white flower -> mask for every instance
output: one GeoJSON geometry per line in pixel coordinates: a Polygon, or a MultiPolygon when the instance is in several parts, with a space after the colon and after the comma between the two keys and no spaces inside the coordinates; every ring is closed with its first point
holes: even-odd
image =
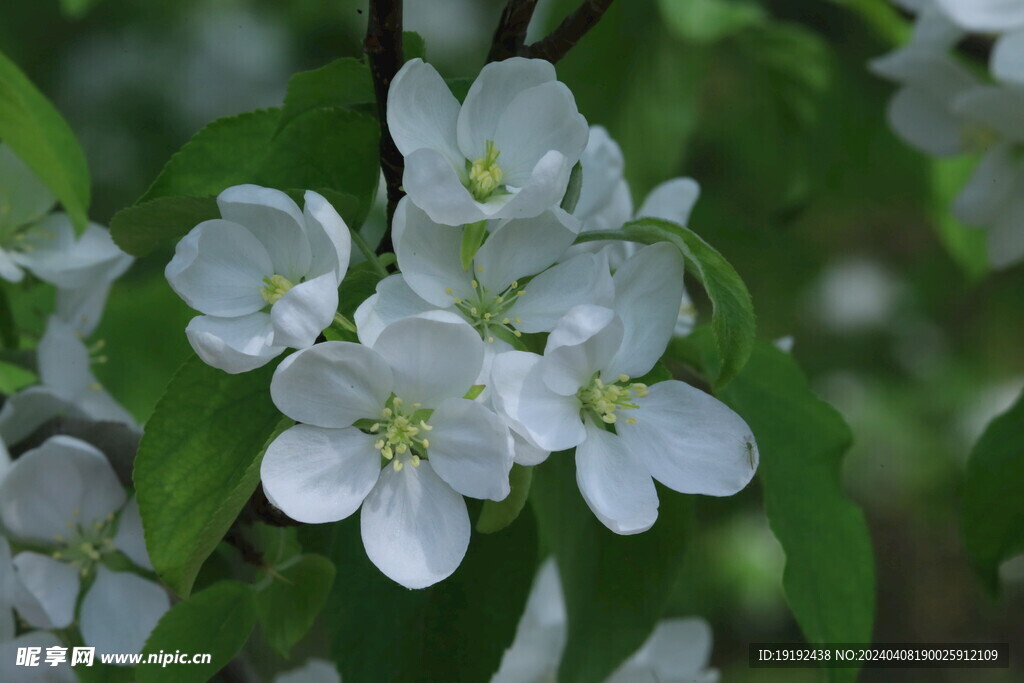
{"type": "Polygon", "coordinates": [[[652,477],[676,491],[721,496],[735,494],[751,480],[757,463],[757,452],[748,426],[738,415],[713,397],[683,382],[667,381],[649,386],[633,381],[653,368],[672,334],[681,296],[682,260],[676,248],[663,242],[642,249],[615,273],[616,295],[615,310],[586,304],[572,309],[550,334],[543,356],[513,350],[495,357],[492,373],[497,404],[541,448],[552,451],[576,448],[577,481],[582,495],[596,516],[615,533],[632,534],[648,530],[657,518],[658,498],[652,477]]]}
{"type": "Polygon", "coordinates": [[[31,386],[9,397],[0,410],[0,438],[12,444],[28,436],[49,419],[61,415],[99,421],[117,422],[137,430],[138,426],[135,420],[99,383],[90,370],[90,352],[70,325],[52,315],[36,350],[39,384],[31,386]]]}
{"type": "Polygon", "coordinates": [[[10,547],[6,538],[0,535],[0,644],[13,639],[16,633],[13,606],[16,589],[16,581],[10,547]]]}
{"type": "Polygon", "coordinates": [[[107,569],[102,558],[119,550],[142,567],[151,569],[142,538],[141,520],[104,455],[87,443],[65,436],[55,436],[17,459],[0,485],[0,518],[9,534],[37,548],[51,548],[52,555],[25,550],[12,559],[19,586],[13,602],[19,614],[32,628],[64,629],[76,621],[85,643],[103,652],[138,652],[158,620],[169,607],[168,595],[156,584],[133,573],[107,569]],[[89,586],[78,605],[81,586],[89,586]]]}
{"type": "Polygon", "coordinates": [[[345,342],[326,342],[290,355],[278,367],[271,385],[271,396],[282,413],[301,423],[281,434],[267,449],[260,471],[267,497],[293,519],[309,523],[333,522],[350,516],[361,506],[362,541],[370,560],[388,576],[408,588],[422,588],[448,577],[460,564],[470,540],[470,522],[462,495],[502,501],[510,491],[508,475],[513,459],[512,440],[504,421],[482,404],[463,398],[480,374],[485,350],[478,334],[463,320],[448,312],[436,311],[392,322],[369,346],[345,342]]]}
{"type": "Polygon", "coordinates": [[[954,21],[965,29],[972,31],[990,33],[1000,33],[1024,28],[1024,4],[1016,0],[935,0],[938,6],[954,21]]]}
{"type": "Polygon", "coordinates": [[[381,281],[376,293],[364,302],[354,315],[362,343],[371,344],[384,326],[397,319],[429,310],[445,309],[464,317],[494,349],[509,350],[520,333],[549,332],[568,309],[583,302],[610,305],[613,293],[607,266],[592,256],[574,259],[551,268],[574,239],[580,225],[569,215],[557,208],[534,218],[493,221],[487,226],[490,232],[467,269],[463,269],[460,254],[463,230],[436,224],[408,198],[403,198],[396,210],[394,220],[394,247],[402,273],[381,281]]]}
{"type": "MultiPolygon", "coordinates": [[[[552,557],[543,563],[536,577],[512,645],[504,654],[499,670],[490,683],[555,683],[567,636],[567,613],[557,567],[552,557]]],[[[718,671],[708,668],[712,643],[712,634],[707,622],[698,618],[675,618],[660,621],[644,645],[612,674],[604,683],[715,683],[718,679],[718,671]]]]}
{"type": "Polygon", "coordinates": [[[204,314],[192,319],[185,331],[194,350],[207,364],[234,374],[260,367],[288,348],[304,348],[312,345],[320,332],[332,323],[338,304],[338,287],[348,267],[351,244],[347,226],[328,201],[315,192],[306,192],[304,212],[281,191],[243,184],[225,190],[217,198],[222,218],[200,223],[182,239],[164,273],[173,289],[193,308],[204,314]]]}
{"type": "Polygon", "coordinates": [[[544,60],[514,58],[486,65],[472,85],[461,107],[435,68],[416,58],[406,63],[393,80],[388,97],[388,126],[398,149],[405,156],[404,190],[437,224],[458,225],[499,218],[531,218],[558,205],[565,193],[571,170],[587,143],[587,121],[579,114],[571,91],[556,79],[554,67],[544,60]]]}
{"type": "Polygon", "coordinates": [[[313,658],[300,667],[278,675],[274,679],[274,683],[342,683],[334,663],[321,659],[313,658]]]}
{"type": "MultiPolygon", "coordinates": [[[[648,194],[635,214],[628,184],[624,177],[624,158],[620,147],[601,126],[591,126],[588,144],[581,158],[583,178],[580,196],[573,213],[583,224],[581,232],[613,230],[619,229],[628,221],[645,217],[667,220],[684,226],[688,224],[690,214],[699,196],[700,188],[696,181],[687,177],[674,178],[658,185],[648,194]]],[[[570,256],[587,252],[600,252],[606,255],[613,270],[637,251],[638,244],[634,242],[603,240],[573,245],[565,252],[570,256]]],[[[696,322],[696,310],[685,288],[674,335],[685,336],[691,332],[696,322]]]]}

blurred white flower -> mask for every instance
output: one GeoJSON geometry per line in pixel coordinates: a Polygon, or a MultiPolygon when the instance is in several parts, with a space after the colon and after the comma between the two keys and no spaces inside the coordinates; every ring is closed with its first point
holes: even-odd
{"type": "Polygon", "coordinates": [[[897,304],[902,291],[902,285],[878,262],[856,257],[851,257],[829,265],[824,270],[811,296],[813,314],[828,328],[837,332],[863,331],[884,326],[890,322],[895,313],[897,304]]]}
{"type": "Polygon", "coordinates": [[[169,283],[188,305],[204,314],[192,319],[185,331],[194,350],[207,364],[231,373],[244,372],[264,365],[289,347],[306,348],[332,323],[338,304],[338,287],[348,268],[351,246],[347,225],[325,198],[314,192],[306,192],[304,212],[282,191],[245,184],[224,190],[217,198],[222,218],[203,222],[191,230],[177,245],[175,255],[164,271],[169,283]]]}
{"type": "MultiPolygon", "coordinates": [[[[567,614],[557,566],[552,558],[543,563],[536,577],[512,645],[504,654],[499,670],[490,683],[555,683],[567,636],[567,614]]],[[[643,646],[614,672],[604,683],[714,683],[719,680],[717,670],[709,668],[712,640],[711,627],[701,618],[674,618],[660,621],[643,646]]]]}
{"type": "Polygon", "coordinates": [[[991,33],[1000,33],[1024,28],[1024,4],[1016,0],[933,0],[953,21],[968,31],[991,33]]]}
{"type": "Polygon", "coordinates": [[[260,472],[267,497],[293,519],[309,523],[333,522],[348,517],[361,506],[362,541],[370,560],[390,578],[409,588],[423,588],[447,577],[459,566],[468,546],[471,525],[462,495],[502,501],[510,491],[508,476],[513,460],[513,442],[504,421],[482,404],[463,398],[480,374],[485,350],[478,334],[461,318],[443,310],[396,321],[382,330],[371,345],[329,341],[290,355],[278,367],[271,385],[271,396],[282,413],[303,424],[288,429],[269,445],[260,472]]]}
{"type": "Polygon", "coordinates": [[[7,398],[0,410],[0,437],[8,443],[13,444],[28,436],[46,421],[58,415],[101,421],[117,422],[137,430],[137,422],[99,383],[90,370],[90,353],[72,326],[52,315],[48,321],[46,330],[36,350],[37,367],[40,383],[26,388],[7,398]]]}
{"type": "Polygon", "coordinates": [[[0,278],[13,282],[19,282],[24,276],[20,260],[25,249],[25,232],[53,208],[57,199],[29,168],[6,144],[0,143],[0,278]]]}
{"type": "Polygon", "coordinates": [[[682,291],[682,259],[676,247],[663,243],[645,247],[615,271],[615,310],[585,304],[571,309],[549,335],[543,356],[514,350],[497,356],[492,367],[496,405],[541,448],[552,452],[574,448],[578,486],[589,507],[607,527],[618,534],[637,534],[650,528],[657,518],[658,500],[653,478],[679,492],[721,496],[735,494],[751,480],[757,465],[757,451],[749,428],[737,414],[713,397],[685,383],[671,380],[649,386],[631,380],[649,372],[663,353],[673,331],[682,291]],[[605,429],[614,423],[616,433],[605,429]]]}
{"type": "Polygon", "coordinates": [[[573,165],[577,162],[587,143],[587,123],[578,111],[571,91],[556,79],[554,65],[542,60],[514,58],[486,65],[468,91],[464,104],[460,105],[436,70],[418,58],[408,61],[393,79],[388,98],[388,126],[397,146],[405,157],[404,188],[413,202],[439,224],[459,225],[500,218],[531,218],[559,205],[565,192],[573,165]]]}
{"type": "Polygon", "coordinates": [[[145,551],[141,520],[105,456],[91,445],[70,437],[55,435],[14,462],[0,486],[0,519],[10,535],[40,549],[47,548],[51,554],[25,550],[12,558],[17,582],[13,602],[20,616],[33,628],[64,629],[77,621],[85,643],[103,652],[139,652],[153,627],[170,606],[168,596],[160,586],[133,573],[109,570],[102,561],[104,556],[120,551],[143,568],[152,569],[145,551]],[[88,586],[80,603],[79,596],[82,586],[88,586]]]}
{"type": "Polygon", "coordinates": [[[341,678],[335,666],[332,662],[321,659],[313,658],[300,667],[278,675],[274,679],[274,683],[341,683],[341,678]]]}

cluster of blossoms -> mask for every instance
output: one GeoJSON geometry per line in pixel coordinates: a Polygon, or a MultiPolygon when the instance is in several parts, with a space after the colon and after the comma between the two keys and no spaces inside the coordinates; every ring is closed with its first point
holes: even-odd
{"type": "Polygon", "coordinates": [[[1020,116],[1024,103],[1024,4],[1003,0],[893,0],[918,15],[909,44],[872,62],[871,69],[901,86],[889,103],[888,116],[892,128],[911,146],[938,157],[975,153],[981,157],[973,174],[952,205],[954,215],[966,224],[986,229],[989,259],[994,267],[1006,267],[1024,258],[1024,121],[1020,116]],[[998,35],[985,74],[958,58],[953,49],[970,31],[998,35]]]}
{"type": "Polygon", "coordinates": [[[471,524],[464,497],[500,502],[510,494],[509,470],[554,457],[575,457],[580,492],[598,519],[617,534],[639,533],[654,525],[659,507],[655,480],[676,491],[719,496],[735,494],[751,480],[758,462],[752,435],[743,420],[718,400],[680,381],[645,382],[675,333],[688,331],[694,318],[683,288],[683,257],[669,242],[630,248],[618,242],[572,245],[582,230],[617,229],[636,215],[685,222],[699,191],[694,181],[680,178],[655,189],[635,214],[622,173],[622,153],[602,128],[590,129],[548,61],[515,58],[485,66],[461,105],[437,72],[419,59],[408,62],[393,80],[388,99],[388,126],[405,160],[404,197],[397,205],[391,229],[398,271],[382,280],[349,320],[337,312],[339,286],[348,268],[351,238],[345,223],[322,196],[307,191],[303,210],[280,191],[252,186],[229,187],[218,199],[223,219],[198,224],[180,243],[165,273],[172,287],[201,314],[187,326],[191,345],[207,363],[234,374],[265,364],[288,348],[298,349],[277,365],[269,390],[279,410],[297,423],[268,444],[261,466],[262,485],[269,500],[293,519],[309,523],[335,522],[359,511],[362,541],[370,559],[390,578],[408,588],[424,588],[448,577],[460,564],[470,542],[471,524]],[[562,204],[577,164],[583,176],[578,202],[562,204]]]}
{"type": "Polygon", "coordinates": [[[6,680],[75,681],[69,666],[31,670],[15,666],[18,647],[59,648],[82,644],[103,653],[140,652],[149,634],[170,605],[168,594],[155,582],[145,543],[137,504],[117,475],[107,456],[85,441],[67,436],[51,436],[32,448],[50,419],[60,417],[93,423],[116,423],[137,433],[139,428],[133,417],[104,390],[90,370],[103,343],[87,346],[83,339],[97,328],[112,282],[128,268],[133,260],[115,246],[105,228],[91,223],[79,237],[67,215],[50,212],[57,200],[8,146],[0,144],[0,278],[16,283],[44,282],[56,286],[56,309],[37,344],[33,367],[40,381],[4,398],[0,414],[0,678],[6,680]]]}

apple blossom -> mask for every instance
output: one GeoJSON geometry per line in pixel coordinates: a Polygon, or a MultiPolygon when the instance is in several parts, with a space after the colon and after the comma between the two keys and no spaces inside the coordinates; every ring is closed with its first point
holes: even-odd
{"type": "Polygon", "coordinates": [[[362,506],[360,522],[363,543],[370,560],[393,580],[409,588],[423,588],[447,577],[459,566],[469,544],[470,522],[462,495],[502,501],[510,491],[508,475],[513,459],[512,440],[504,421],[482,404],[463,398],[481,372],[485,345],[468,323],[450,312],[436,311],[398,320],[384,328],[371,345],[329,341],[292,354],[278,366],[271,384],[271,396],[282,413],[301,423],[285,431],[269,445],[261,465],[261,476],[268,499],[294,519],[312,524],[344,520],[362,506]]]}
{"type": "Polygon", "coordinates": [[[63,415],[99,421],[117,422],[137,430],[137,422],[99,383],[90,370],[90,352],[71,326],[55,316],[50,316],[46,330],[36,349],[37,367],[40,383],[26,388],[9,397],[0,409],[0,438],[12,444],[24,438],[52,417],[63,415]]]}
{"type": "Polygon", "coordinates": [[[338,287],[346,272],[352,247],[347,226],[332,206],[320,194],[306,191],[303,211],[283,191],[242,184],[225,190],[216,198],[223,219],[205,221],[196,226],[178,243],[174,257],[164,271],[169,284],[187,304],[202,314],[191,321],[185,331],[194,350],[207,364],[230,373],[245,372],[264,365],[287,348],[304,348],[313,344],[318,334],[333,322],[338,303],[338,287]]]}
{"type": "Polygon", "coordinates": [[[492,371],[497,405],[541,448],[552,451],[576,448],[577,483],[589,507],[607,527],[619,534],[639,533],[651,527],[657,517],[658,499],[653,478],[679,492],[722,496],[737,493],[752,479],[758,455],[745,447],[754,441],[746,422],[718,400],[680,381],[665,381],[649,387],[632,379],[650,372],[664,350],[673,330],[681,296],[682,262],[677,249],[664,243],[644,247],[615,273],[616,294],[615,309],[583,304],[570,310],[549,335],[543,356],[517,351],[497,355],[492,371]]]}
{"type": "Polygon", "coordinates": [[[48,548],[51,555],[25,549],[12,559],[18,584],[13,603],[21,617],[34,628],[64,629],[76,621],[85,643],[103,652],[139,652],[153,627],[170,606],[167,594],[156,584],[131,572],[111,570],[106,564],[106,557],[120,551],[139,566],[151,569],[142,538],[141,520],[105,456],[86,442],[66,436],[55,436],[15,460],[0,486],[0,519],[10,535],[39,549],[48,548]],[[87,587],[79,603],[79,595],[83,586],[87,587]]]}
{"type": "Polygon", "coordinates": [[[16,156],[8,145],[0,143],[0,278],[13,282],[20,282],[24,276],[22,268],[17,261],[22,250],[26,232],[56,204],[56,198],[22,160],[16,156]]]}
{"type": "Polygon", "coordinates": [[[543,60],[516,57],[486,65],[470,88],[461,106],[435,68],[416,58],[405,63],[390,85],[387,107],[388,127],[397,147],[405,158],[403,185],[411,200],[439,224],[460,225],[498,218],[531,218],[559,205],[566,190],[573,165],[577,162],[587,142],[587,121],[579,114],[571,91],[557,79],[553,65],[543,60]]]}
{"type": "Polygon", "coordinates": [[[1016,0],[933,0],[953,21],[967,30],[988,33],[999,33],[1024,29],[1024,5],[1016,0]]]}

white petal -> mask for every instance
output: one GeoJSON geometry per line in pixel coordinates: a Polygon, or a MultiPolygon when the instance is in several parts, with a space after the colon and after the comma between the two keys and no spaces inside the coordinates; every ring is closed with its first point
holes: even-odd
{"type": "Polygon", "coordinates": [[[536,216],[545,211],[557,207],[564,196],[574,162],[560,151],[552,150],[542,156],[528,173],[523,173],[523,184],[515,194],[507,195],[496,195],[481,206],[490,218],[528,218],[536,216]]]}
{"type": "Polygon", "coordinates": [[[437,307],[446,308],[452,305],[453,297],[468,298],[474,294],[470,285],[473,276],[462,267],[460,253],[463,229],[434,223],[428,215],[405,197],[399,203],[396,209],[393,224],[393,234],[395,250],[399,265],[408,284],[416,294],[437,307]]]}
{"type": "Polygon", "coordinates": [[[901,84],[910,86],[924,91],[928,98],[944,110],[962,92],[979,84],[978,80],[969,69],[943,50],[901,49],[888,54],[871,62],[870,67],[873,72],[901,84]]]}
{"type": "Polygon", "coordinates": [[[318,193],[308,190],[304,196],[304,223],[312,254],[312,260],[309,270],[309,275],[314,277],[330,271],[334,272],[337,278],[336,285],[340,283],[346,272],[351,258],[351,236],[346,223],[330,203],[318,193]]]}
{"type": "Polygon", "coordinates": [[[476,202],[461,181],[454,167],[441,153],[431,149],[421,148],[406,156],[403,178],[403,187],[412,202],[426,212],[432,220],[443,225],[460,226],[489,218],[507,202],[510,197],[504,196],[500,202],[494,199],[492,207],[476,202]]]}
{"type": "Polygon", "coordinates": [[[0,248],[0,279],[15,283],[20,282],[24,278],[24,273],[21,268],[6,251],[0,248]]]}
{"type": "Polygon", "coordinates": [[[80,336],[87,337],[94,332],[101,319],[112,284],[109,279],[100,279],[90,286],[74,289],[57,289],[55,316],[70,325],[80,336]]]}
{"type": "Polygon", "coordinates": [[[614,309],[624,324],[624,337],[615,357],[607,367],[609,375],[625,374],[631,377],[642,376],[650,370],[664,352],[672,335],[679,315],[684,289],[683,273],[684,267],[683,257],[676,247],[668,243],[659,243],[644,247],[624,263],[614,275],[615,291],[614,309]]]}
{"type": "Polygon", "coordinates": [[[388,127],[398,149],[407,157],[417,150],[425,148],[439,152],[449,164],[456,165],[464,163],[464,158],[459,151],[456,142],[456,124],[460,110],[460,105],[434,67],[417,58],[405,63],[393,80],[388,95],[388,127]]]}
{"type": "MultiPolygon", "coordinates": [[[[500,155],[497,162],[504,173],[504,183],[514,187],[523,187],[527,184],[538,161],[552,150],[560,152],[570,168],[578,161],[587,143],[589,131],[585,118],[578,112],[574,98],[568,87],[559,82],[548,82],[523,91],[508,103],[500,118],[493,138],[500,155]]],[[[483,156],[482,147],[476,157],[483,156]]],[[[471,159],[477,158],[467,155],[471,159]]]]}
{"type": "Polygon", "coordinates": [[[692,331],[696,323],[697,313],[696,309],[688,293],[684,287],[683,294],[678,315],[673,332],[673,336],[680,337],[689,335],[692,331]]]}
{"type": "Polygon", "coordinates": [[[103,520],[122,506],[126,498],[124,490],[105,456],[89,444],[67,436],[53,436],[40,446],[25,453],[13,464],[0,485],[0,517],[8,531],[17,536],[52,543],[55,536],[66,535],[68,523],[73,522],[85,526],[103,520]]]}
{"type": "Polygon", "coordinates": [[[262,366],[284,351],[285,347],[272,345],[274,333],[270,313],[258,312],[235,318],[224,318],[212,316],[198,316],[192,319],[186,328],[186,334],[192,347],[200,358],[209,365],[232,374],[245,372],[262,366]]]}
{"type": "Polygon", "coordinates": [[[279,410],[296,421],[327,428],[342,428],[351,426],[358,419],[379,417],[393,386],[392,373],[385,359],[368,347],[349,342],[329,341],[298,352],[285,359],[276,370],[270,388],[272,399],[279,410]]]}
{"type": "Polygon", "coordinates": [[[586,439],[576,449],[576,478],[581,493],[587,504],[602,523],[615,533],[624,535],[640,533],[650,528],[657,518],[659,502],[653,480],[643,464],[635,454],[631,453],[619,437],[586,420],[586,439]]]}
{"type": "Polygon", "coordinates": [[[20,616],[33,628],[66,628],[73,621],[76,601],[79,589],[79,573],[75,567],[36,552],[21,552],[13,560],[18,586],[15,595],[14,603],[20,616]]]}
{"type": "Polygon", "coordinates": [[[551,331],[571,308],[585,304],[610,307],[614,300],[614,285],[605,260],[591,253],[582,253],[547,270],[536,277],[525,287],[525,293],[515,303],[512,309],[514,316],[523,320],[515,325],[525,333],[551,331]]]}
{"type": "Polygon", "coordinates": [[[273,304],[270,314],[274,330],[273,345],[278,346],[304,348],[313,345],[318,335],[332,323],[338,306],[338,283],[336,274],[331,271],[295,286],[285,293],[283,297],[273,304]]]}
{"type": "Polygon", "coordinates": [[[554,81],[556,77],[554,68],[548,61],[516,57],[506,60],[487,64],[476,78],[468,91],[457,123],[459,147],[464,158],[472,161],[484,155],[486,140],[495,141],[500,119],[513,100],[522,92],[545,83],[554,81]]]}
{"type": "Polygon", "coordinates": [[[43,386],[36,385],[27,388],[7,398],[0,410],[0,438],[8,443],[15,444],[27,437],[51,418],[60,415],[75,417],[83,417],[82,413],[74,403],[61,397],[53,390],[43,386]]]}
{"type": "Polygon", "coordinates": [[[91,222],[81,237],[76,240],[74,229],[70,217],[63,213],[53,213],[40,220],[29,232],[25,233],[21,251],[15,255],[15,259],[41,279],[59,287],[70,288],[84,287],[99,279],[103,279],[111,266],[125,256],[113,242],[105,228],[91,222]]]}
{"type": "MultiPolygon", "coordinates": [[[[573,214],[586,223],[588,229],[607,229],[591,227],[590,223],[594,218],[606,212],[618,189],[623,184],[624,160],[620,147],[601,126],[591,126],[587,145],[581,157],[582,184],[579,197],[573,214]]],[[[627,221],[632,214],[632,207],[625,213],[627,221]]]]}
{"type": "Polygon", "coordinates": [[[518,624],[514,641],[503,657],[498,671],[490,683],[535,683],[555,679],[567,638],[567,616],[557,567],[550,557],[541,567],[533,584],[523,615],[518,624]]]}
{"type": "Polygon", "coordinates": [[[243,226],[262,243],[273,265],[273,272],[282,275],[295,283],[309,272],[312,259],[310,243],[304,228],[305,221],[302,213],[292,199],[279,190],[251,185],[240,185],[225,189],[216,200],[224,219],[243,226]]]}
{"type": "Polygon", "coordinates": [[[314,658],[309,660],[303,666],[278,675],[274,679],[274,683],[341,683],[341,679],[334,664],[328,661],[314,658]]]}
{"type": "Polygon", "coordinates": [[[71,326],[52,315],[48,320],[46,330],[37,348],[38,370],[41,383],[66,400],[74,400],[97,382],[89,369],[90,364],[88,350],[71,326]]]}
{"type": "Polygon", "coordinates": [[[727,496],[742,490],[754,476],[759,456],[750,429],[739,415],[713,397],[685,383],[672,380],[650,386],[648,397],[636,399],[639,409],[629,411],[629,417],[636,419],[635,424],[620,419],[616,424],[618,434],[626,447],[646,465],[652,476],[665,485],[682,493],[727,496]]]}
{"type": "Polygon", "coordinates": [[[909,86],[900,89],[890,100],[887,111],[888,121],[894,132],[908,144],[924,152],[938,156],[946,156],[958,154],[965,150],[961,120],[950,112],[947,104],[930,96],[926,90],[918,87],[909,86]]]}
{"type": "Polygon", "coordinates": [[[562,319],[548,337],[544,357],[540,364],[540,372],[547,387],[559,394],[569,396],[588,384],[594,374],[605,369],[622,346],[624,332],[622,320],[612,310],[598,306],[582,305],[571,309],[562,319]]]}
{"type": "Polygon", "coordinates": [[[269,254],[261,242],[247,229],[241,225],[218,219],[200,223],[178,242],[174,257],[165,269],[165,275],[172,288],[190,307],[205,314],[229,317],[241,316],[258,311],[267,304],[260,291],[264,286],[263,278],[275,273],[269,254]]]}
{"type": "Polygon", "coordinates": [[[1010,140],[1016,142],[1024,142],[1024,122],[1018,114],[1024,109],[1024,92],[1014,87],[980,86],[966,91],[957,97],[953,104],[953,111],[960,116],[993,129],[1010,140]]]}
{"type": "Polygon", "coordinates": [[[421,436],[429,437],[429,458],[435,472],[456,491],[466,496],[501,501],[510,493],[509,474],[513,461],[513,442],[505,423],[494,413],[479,403],[461,398],[451,398],[438,405],[428,421],[433,430],[421,436]]]}
{"type": "Polygon", "coordinates": [[[996,42],[990,60],[990,67],[995,78],[1003,82],[1018,85],[1024,85],[1024,30],[1002,35],[996,42]]]}
{"type": "Polygon", "coordinates": [[[563,450],[575,446],[586,437],[580,416],[580,403],[575,395],[563,396],[548,389],[543,380],[541,357],[531,353],[511,351],[496,356],[493,363],[491,376],[494,383],[496,407],[517,422],[516,428],[524,430],[537,446],[548,451],[563,450]]]}
{"type": "Polygon", "coordinates": [[[95,647],[98,653],[137,653],[141,651],[148,637],[160,619],[171,608],[167,593],[157,584],[131,573],[112,571],[100,565],[94,582],[86,593],[81,605],[80,628],[84,642],[91,647],[95,647]]]}
{"type": "Polygon", "coordinates": [[[682,177],[673,179],[662,183],[655,187],[647,196],[637,213],[637,218],[647,217],[667,220],[686,226],[689,221],[690,214],[700,194],[700,188],[697,182],[691,178],[682,177]]]}
{"type": "Polygon", "coordinates": [[[52,647],[64,647],[60,640],[51,633],[43,631],[32,631],[12,640],[4,642],[0,641],[0,680],[22,683],[76,683],[77,679],[71,667],[66,664],[51,667],[44,664],[46,649],[52,647]],[[40,648],[39,667],[27,667],[17,665],[17,654],[20,649],[29,647],[40,648]]]}
{"type": "Polygon", "coordinates": [[[123,508],[118,523],[117,531],[114,540],[116,547],[138,566],[149,570],[153,569],[145,543],[142,522],[136,497],[134,495],[123,508]]]}
{"type": "Polygon", "coordinates": [[[115,422],[123,424],[138,431],[139,426],[133,415],[122,406],[105,390],[96,382],[77,398],[77,409],[88,419],[101,422],[115,422]]]}
{"type": "Polygon", "coordinates": [[[579,222],[565,211],[557,208],[533,218],[503,221],[497,225],[477,253],[474,260],[476,278],[483,288],[491,292],[502,292],[515,280],[539,273],[557,261],[574,239],[580,228],[579,222]]]}
{"type": "Polygon", "coordinates": [[[36,175],[6,144],[0,143],[0,206],[7,206],[3,220],[4,224],[14,227],[26,225],[43,216],[55,205],[56,198],[36,175]]]}
{"type": "Polygon", "coordinates": [[[1021,172],[1021,166],[1012,147],[1004,143],[994,147],[984,155],[969,179],[955,199],[951,209],[956,217],[968,225],[981,226],[992,223],[1010,200],[1013,189],[1017,186],[1017,179],[1021,172]]]}
{"type": "Polygon", "coordinates": [[[354,321],[357,327],[360,342],[371,347],[384,327],[395,321],[436,309],[437,307],[421,298],[410,288],[402,274],[394,274],[378,282],[375,294],[366,299],[357,309],[354,315],[354,321]]]}
{"type": "Polygon", "coordinates": [[[1016,0],[937,0],[938,5],[949,14],[952,19],[965,28],[972,31],[991,32],[1003,32],[1024,26],[1024,6],[1016,0]]]}
{"type": "Polygon", "coordinates": [[[369,559],[388,577],[407,588],[424,588],[448,577],[457,569],[467,550],[470,537],[470,521],[463,498],[436,475],[428,461],[421,461],[417,467],[408,462],[400,472],[389,466],[382,469],[379,481],[364,502],[361,514],[361,536],[369,559]]]}
{"type": "Polygon", "coordinates": [[[639,666],[664,680],[676,680],[685,681],[706,671],[710,661],[712,645],[712,632],[707,622],[699,618],[662,619],[656,626],[653,632],[641,648],[627,663],[639,666]]]}
{"type": "Polygon", "coordinates": [[[542,448],[533,442],[533,441],[528,435],[517,432],[510,426],[510,431],[512,435],[514,447],[514,463],[525,466],[534,466],[546,461],[550,455],[550,451],[542,448]]]}
{"type": "MultiPolygon", "coordinates": [[[[16,632],[13,611],[13,602],[17,589],[17,581],[14,571],[11,552],[7,539],[0,535],[0,643],[14,638],[16,632]]],[[[0,468],[0,478],[4,471],[0,468]]]]}
{"type": "Polygon", "coordinates": [[[291,518],[306,523],[332,522],[348,517],[358,508],[377,481],[380,470],[380,454],[374,447],[375,437],[354,428],[326,429],[305,425],[297,425],[280,434],[268,447],[261,465],[261,478],[268,497],[291,518]]]}
{"type": "Polygon", "coordinates": [[[470,389],[482,369],[484,352],[483,343],[476,331],[460,317],[447,311],[435,311],[396,321],[382,330],[372,348],[381,355],[394,372],[394,393],[408,404],[419,403],[428,408],[435,407],[446,398],[461,397],[470,389]]]}

